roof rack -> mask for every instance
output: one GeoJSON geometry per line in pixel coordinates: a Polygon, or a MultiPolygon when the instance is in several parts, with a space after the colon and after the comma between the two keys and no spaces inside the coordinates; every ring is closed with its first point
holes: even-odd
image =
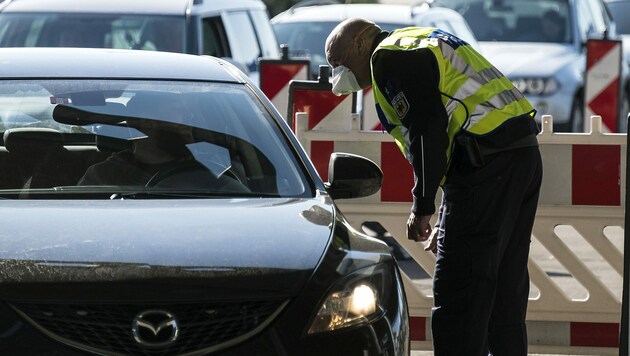
{"type": "Polygon", "coordinates": [[[430,8],[434,0],[417,0],[410,6],[411,16],[413,19],[418,12],[416,9],[420,8],[420,11],[430,8]]]}
{"type": "Polygon", "coordinates": [[[12,0],[3,0],[5,1],[0,0],[0,11],[2,10],[12,2],[14,1],[12,0]]]}
{"type": "Polygon", "coordinates": [[[341,4],[341,2],[334,0],[302,0],[289,8],[287,13],[291,13],[297,8],[311,6],[331,5],[340,4],[341,4]]]}

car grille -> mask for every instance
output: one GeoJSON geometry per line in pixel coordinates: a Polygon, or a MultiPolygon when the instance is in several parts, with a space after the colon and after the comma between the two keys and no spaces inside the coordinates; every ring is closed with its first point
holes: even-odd
{"type": "Polygon", "coordinates": [[[54,339],[79,348],[106,354],[123,354],[159,356],[215,351],[230,346],[256,334],[274,318],[287,303],[283,301],[244,301],[246,302],[171,304],[89,304],[11,303],[12,307],[33,325],[54,339]],[[148,310],[158,310],[168,312],[176,318],[178,325],[178,338],[168,345],[159,347],[143,345],[135,339],[132,330],[132,323],[138,314],[148,310]]]}

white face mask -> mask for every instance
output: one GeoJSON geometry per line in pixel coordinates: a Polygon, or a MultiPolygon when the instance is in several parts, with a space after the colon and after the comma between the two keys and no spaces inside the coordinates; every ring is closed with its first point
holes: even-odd
{"type": "Polygon", "coordinates": [[[332,85],[333,83],[332,91],[336,96],[348,94],[362,90],[363,88],[359,85],[355,76],[347,67],[341,65],[334,68],[332,74],[332,85]]]}

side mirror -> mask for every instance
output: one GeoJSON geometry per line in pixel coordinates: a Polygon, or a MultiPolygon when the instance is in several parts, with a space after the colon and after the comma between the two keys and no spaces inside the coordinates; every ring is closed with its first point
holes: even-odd
{"type": "Polygon", "coordinates": [[[330,158],[328,175],[329,181],[326,185],[330,196],[334,199],[349,199],[369,196],[377,192],[381,187],[383,178],[383,174],[380,168],[377,164],[370,160],[361,156],[347,153],[333,153],[330,158]]]}

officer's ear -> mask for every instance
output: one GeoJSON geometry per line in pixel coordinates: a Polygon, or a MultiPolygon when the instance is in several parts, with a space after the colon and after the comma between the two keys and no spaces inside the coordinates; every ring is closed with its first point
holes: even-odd
{"type": "Polygon", "coordinates": [[[357,54],[362,55],[365,50],[366,46],[366,43],[365,36],[357,36],[355,39],[354,44],[357,54]]]}
{"type": "Polygon", "coordinates": [[[369,57],[370,54],[368,53],[369,49],[369,47],[367,44],[366,37],[362,36],[355,39],[354,49],[357,58],[361,58],[362,62],[364,57],[369,57]]]}
{"type": "Polygon", "coordinates": [[[373,42],[376,36],[372,34],[372,27],[367,27],[359,33],[354,39],[354,47],[356,50],[358,55],[363,56],[370,56],[373,42]]]}

